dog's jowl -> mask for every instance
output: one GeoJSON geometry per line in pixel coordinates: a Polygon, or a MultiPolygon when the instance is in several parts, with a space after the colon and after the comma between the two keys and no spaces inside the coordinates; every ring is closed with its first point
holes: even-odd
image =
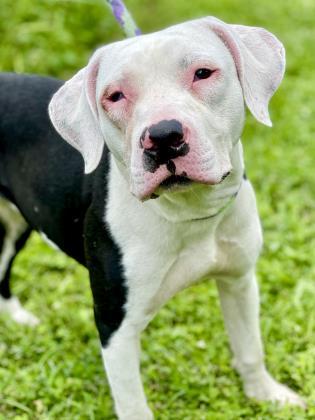
{"type": "Polygon", "coordinates": [[[215,279],[237,369],[243,381],[246,395],[258,399],[303,405],[302,400],[292,391],[275,381],[266,370],[258,320],[259,302],[255,273],[255,264],[261,248],[262,238],[253,189],[245,176],[240,138],[244,123],[245,105],[259,122],[271,126],[267,103],[282,80],[285,64],[284,50],[278,39],[264,29],[228,24],[210,17],[174,26],[163,31],[111,44],[97,50],[86,67],[65,83],[54,79],[10,74],[0,75],[0,237],[1,247],[0,270],[0,309],[9,311],[17,321],[35,324],[38,319],[25,311],[10,293],[9,276],[13,259],[32,229],[36,229],[62,250],[88,268],[93,296],[95,318],[102,346],[102,354],[118,417],[124,420],[146,420],[154,418],[146,400],[140,376],[139,358],[140,334],[163,304],[178,291],[206,277],[215,279]]]}

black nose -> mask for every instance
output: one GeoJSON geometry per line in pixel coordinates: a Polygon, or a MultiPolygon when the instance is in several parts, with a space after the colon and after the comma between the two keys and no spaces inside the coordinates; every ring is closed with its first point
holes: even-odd
{"type": "Polygon", "coordinates": [[[147,129],[149,140],[150,138],[150,143],[149,147],[144,147],[143,159],[145,168],[151,172],[154,172],[160,165],[169,163],[171,159],[173,159],[177,157],[186,155],[189,151],[189,147],[184,138],[184,134],[182,124],[176,120],[163,120],[158,123],[153,125],[147,129]]]}
{"type": "Polygon", "coordinates": [[[169,148],[175,151],[184,143],[184,137],[182,124],[176,120],[164,120],[152,126],[148,129],[149,133],[149,137],[153,144],[153,147],[158,148],[169,148]]]}

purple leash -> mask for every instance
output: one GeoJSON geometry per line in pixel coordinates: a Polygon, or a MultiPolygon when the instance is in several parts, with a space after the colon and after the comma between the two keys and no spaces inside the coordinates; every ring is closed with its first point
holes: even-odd
{"type": "Polygon", "coordinates": [[[110,7],[116,19],[127,37],[131,37],[136,36],[141,34],[140,30],[137,26],[131,15],[125,5],[123,1],[119,0],[105,0],[110,7]]]}

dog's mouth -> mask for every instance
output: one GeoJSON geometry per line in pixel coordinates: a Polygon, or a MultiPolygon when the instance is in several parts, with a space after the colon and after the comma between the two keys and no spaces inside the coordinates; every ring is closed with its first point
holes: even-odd
{"type": "Polygon", "coordinates": [[[171,189],[175,187],[179,187],[186,186],[192,183],[192,179],[191,181],[187,176],[173,175],[163,180],[165,181],[161,182],[160,187],[164,188],[165,189],[171,189]]]}
{"type": "Polygon", "coordinates": [[[186,176],[181,175],[171,175],[159,184],[159,185],[155,192],[151,194],[150,199],[154,199],[157,198],[165,192],[178,191],[182,191],[184,190],[194,182],[194,181],[190,179],[186,176]]]}
{"type": "MultiPolygon", "coordinates": [[[[172,175],[163,180],[159,185],[155,192],[152,193],[150,197],[152,199],[158,198],[164,192],[170,192],[175,191],[179,192],[184,191],[193,184],[197,182],[187,177],[186,173],[184,171],[184,175],[172,175]]],[[[229,171],[222,176],[220,183],[223,182],[225,178],[229,176],[231,172],[229,171]]]]}
{"type": "Polygon", "coordinates": [[[210,186],[214,186],[219,184],[225,180],[229,175],[232,171],[226,171],[220,178],[220,176],[204,177],[197,173],[197,176],[193,173],[188,176],[186,171],[181,171],[180,174],[166,174],[162,172],[159,174],[159,177],[154,177],[148,181],[145,185],[147,191],[139,197],[141,201],[145,201],[149,199],[155,199],[165,194],[185,193],[190,191],[196,184],[202,184],[210,186]],[[155,178],[160,178],[159,180],[155,178]]]}

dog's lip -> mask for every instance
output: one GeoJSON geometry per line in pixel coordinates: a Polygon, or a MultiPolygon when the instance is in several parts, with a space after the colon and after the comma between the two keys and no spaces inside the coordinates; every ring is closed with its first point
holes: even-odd
{"type": "Polygon", "coordinates": [[[181,189],[186,188],[192,184],[195,183],[199,183],[207,185],[217,185],[223,182],[231,173],[231,171],[226,171],[228,172],[224,173],[220,180],[216,182],[211,181],[205,182],[203,182],[199,180],[195,180],[191,178],[189,178],[185,172],[181,175],[176,175],[174,174],[169,176],[160,183],[158,189],[161,188],[164,190],[168,190],[168,191],[181,189]]]}
{"type": "Polygon", "coordinates": [[[180,175],[171,175],[161,181],[159,185],[147,195],[142,197],[142,201],[145,201],[149,199],[155,199],[159,197],[166,192],[180,191],[187,190],[195,181],[191,179],[186,176],[180,175]]]}
{"type": "Polygon", "coordinates": [[[157,187],[148,194],[147,195],[142,197],[140,201],[145,201],[151,199],[155,199],[161,196],[164,192],[181,191],[186,190],[194,181],[185,176],[173,175],[171,175],[163,180],[157,187]]]}
{"type": "Polygon", "coordinates": [[[186,186],[192,183],[193,181],[185,175],[171,175],[162,181],[159,186],[160,187],[167,189],[172,189],[173,187],[186,186]]]}
{"type": "Polygon", "coordinates": [[[144,201],[152,199],[157,198],[166,193],[172,193],[188,191],[191,189],[194,184],[201,184],[206,185],[213,186],[217,185],[221,183],[231,174],[231,169],[222,175],[217,174],[213,176],[204,177],[202,176],[197,176],[200,174],[187,174],[187,172],[183,171],[179,174],[171,174],[161,173],[158,182],[150,182],[143,191],[138,193],[133,193],[140,201],[144,201]]]}
{"type": "Polygon", "coordinates": [[[188,177],[189,176],[177,175],[171,175],[161,181],[158,186],[151,190],[152,191],[139,199],[142,201],[158,198],[165,193],[180,192],[187,191],[195,184],[201,184],[210,186],[214,186],[219,184],[224,181],[224,180],[228,175],[224,176],[220,181],[215,181],[211,180],[207,181],[196,180],[188,177]]]}

